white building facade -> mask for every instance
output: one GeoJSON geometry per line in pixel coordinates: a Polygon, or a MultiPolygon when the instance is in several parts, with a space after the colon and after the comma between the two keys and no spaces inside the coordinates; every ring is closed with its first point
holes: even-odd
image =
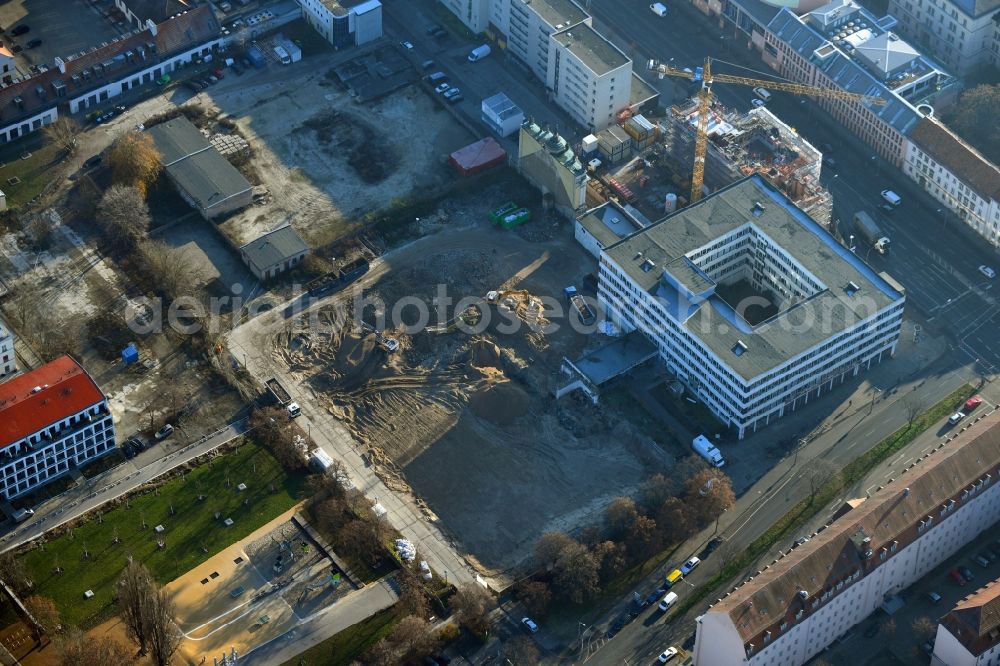
{"type": "Polygon", "coordinates": [[[10,378],[17,370],[16,352],[14,346],[14,338],[12,332],[0,323],[0,383],[10,378]]]}
{"type": "Polygon", "coordinates": [[[0,494],[7,500],[22,495],[114,449],[116,444],[114,424],[106,399],[92,378],[71,357],[65,356],[35,370],[23,374],[1,385],[4,402],[0,410],[0,494]]]}
{"type": "Polygon", "coordinates": [[[720,600],[696,621],[695,664],[733,664],[788,666],[803,664],[855,624],[870,616],[887,598],[907,588],[1000,518],[1000,414],[995,412],[964,428],[963,433],[927,456],[899,478],[841,516],[806,543],[791,550],[720,600]]]}
{"type": "Polygon", "coordinates": [[[999,28],[995,17],[1000,1],[993,0],[890,0],[887,11],[900,20],[901,32],[927,48],[930,53],[947,67],[961,76],[967,75],[978,67],[997,62],[1000,55],[994,50],[999,28]]]}
{"type": "Polygon", "coordinates": [[[477,34],[485,32],[489,24],[492,0],[440,0],[441,4],[459,19],[468,29],[477,34]]]}
{"type": "Polygon", "coordinates": [[[668,369],[725,424],[734,429],[740,438],[801,406],[893,354],[901,330],[904,294],[887,276],[877,275],[759,176],[752,176],[710,195],[702,212],[694,205],[601,252],[598,297],[612,320],[627,331],[638,329],[657,345],[668,369]],[[750,324],[740,313],[740,305],[727,303],[718,293],[736,282],[744,282],[782,304],[778,313],[761,323],[750,324]],[[716,224],[704,217],[716,209],[744,209],[744,224],[716,224]],[[799,226],[803,233],[788,237],[789,247],[783,247],[783,224],[799,226]],[[684,228],[691,245],[681,249],[673,238],[675,228],[684,228]]]}
{"type": "Polygon", "coordinates": [[[361,2],[344,0],[297,0],[303,11],[303,18],[325,39],[336,48],[341,48],[360,45],[382,37],[382,6],[378,0],[365,0],[361,2]]]}
{"type": "Polygon", "coordinates": [[[575,27],[550,35],[550,52],[546,83],[551,92],[552,99],[582,125],[592,132],[602,129],[615,122],[618,113],[629,106],[631,89],[632,61],[614,45],[588,25],[581,23],[575,27]]]}
{"type": "Polygon", "coordinates": [[[498,26],[506,37],[507,52],[521,61],[542,81],[547,81],[549,63],[550,35],[583,23],[591,26],[592,19],[581,7],[571,0],[502,0],[506,10],[499,14],[506,22],[498,26]]]}
{"type": "Polygon", "coordinates": [[[939,202],[959,217],[973,230],[984,238],[994,247],[1000,247],[1000,169],[940,123],[931,118],[923,118],[907,140],[903,171],[939,202]]]}

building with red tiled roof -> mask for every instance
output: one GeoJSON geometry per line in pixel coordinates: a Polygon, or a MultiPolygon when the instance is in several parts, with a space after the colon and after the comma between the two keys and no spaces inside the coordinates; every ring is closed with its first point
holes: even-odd
{"type": "Polygon", "coordinates": [[[210,7],[206,5],[176,15],[159,24],[149,21],[143,29],[134,31],[112,42],[96,46],[89,51],[55,58],[53,65],[31,77],[0,88],[0,144],[16,139],[55,121],[60,113],[75,113],[100,109],[105,110],[114,105],[113,99],[130,90],[146,85],[151,85],[181,68],[218,50],[224,44],[221,29],[210,7]]]}
{"type": "Polygon", "coordinates": [[[899,593],[1000,519],[1000,419],[1000,410],[974,419],[955,436],[915,462],[897,478],[823,528],[807,542],[788,551],[709,607],[697,620],[695,664],[801,665],[854,625],[870,615],[889,597],[899,593]]]}
{"type": "Polygon", "coordinates": [[[940,621],[934,645],[934,655],[939,663],[951,666],[994,666],[1000,654],[1000,582],[994,580],[962,600],[940,621]]]}
{"type": "Polygon", "coordinates": [[[115,445],[114,425],[105,396],[91,376],[71,357],[63,356],[45,365],[0,384],[0,494],[9,499],[26,493],[114,449],[115,445]]]}

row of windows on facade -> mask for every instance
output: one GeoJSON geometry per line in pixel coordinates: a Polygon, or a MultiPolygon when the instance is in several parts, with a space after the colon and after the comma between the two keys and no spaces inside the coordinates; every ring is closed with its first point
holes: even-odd
{"type": "MultiPolygon", "coordinates": [[[[641,310],[658,322],[662,329],[678,329],[657,301],[650,303],[645,295],[640,302],[639,291],[632,283],[627,286],[621,273],[606,263],[602,263],[608,278],[617,289],[622,302],[632,301],[634,309],[641,310]]],[[[724,366],[718,368],[725,378],[724,382],[728,389],[730,400],[743,404],[766,389],[765,382],[773,384],[789,379],[793,373],[798,374],[802,372],[801,362],[807,360],[808,356],[782,370],[775,371],[766,375],[771,380],[755,381],[748,386],[743,382],[737,383],[734,374],[724,366]],[[749,388],[762,387],[758,391],[748,394],[749,388]]],[[[854,343],[849,337],[863,335],[868,331],[868,327],[875,326],[876,331],[885,329],[888,320],[901,311],[903,304],[897,304],[861,326],[847,330],[811,351],[813,356],[836,347],[836,352],[854,343]]],[[[686,332],[683,338],[672,336],[686,351],[691,357],[700,357],[707,362],[709,353],[703,347],[696,351],[685,342],[690,337],[686,332]]],[[[719,367],[713,361],[712,366],[719,367]]]]}
{"type": "MultiPolygon", "coordinates": [[[[25,469],[28,464],[39,456],[44,454],[56,445],[67,446],[74,443],[77,447],[84,445],[88,441],[95,438],[107,438],[113,434],[113,424],[111,418],[105,418],[65,438],[48,445],[44,448],[30,451],[6,464],[6,469],[25,469]]],[[[10,451],[9,447],[4,451],[10,451]]]]}
{"type": "Polygon", "coordinates": [[[51,466],[54,462],[59,462],[72,457],[78,459],[86,459],[87,455],[94,447],[103,442],[114,442],[113,433],[109,430],[92,435],[86,442],[79,443],[72,446],[54,447],[2,467],[4,479],[9,482],[14,478],[23,479],[39,471],[39,467],[45,465],[51,466]]]}

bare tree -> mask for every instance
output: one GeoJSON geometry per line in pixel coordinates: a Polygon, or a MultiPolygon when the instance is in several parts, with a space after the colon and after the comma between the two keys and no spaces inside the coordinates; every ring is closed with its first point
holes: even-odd
{"type": "Polygon", "coordinates": [[[489,615],[496,606],[496,602],[487,589],[475,583],[468,583],[458,588],[454,595],[450,598],[449,603],[451,609],[459,623],[475,634],[480,635],[484,634],[489,628],[489,615]]]}
{"type": "Polygon", "coordinates": [[[266,407],[252,411],[250,419],[250,424],[253,429],[255,438],[267,447],[282,466],[291,471],[301,470],[305,465],[305,459],[294,443],[294,437],[295,431],[291,423],[287,411],[279,407],[266,407]]]}
{"type": "Polygon", "coordinates": [[[528,580],[522,583],[518,586],[516,594],[518,599],[532,615],[539,616],[544,616],[547,612],[552,596],[551,590],[545,582],[528,580]]]}
{"type": "Polygon", "coordinates": [[[937,626],[931,618],[927,616],[921,616],[914,619],[911,625],[912,632],[917,635],[918,639],[926,640],[936,633],[937,629],[937,626]]]}
{"type": "Polygon", "coordinates": [[[118,582],[118,593],[119,615],[129,638],[139,646],[139,655],[145,655],[148,650],[150,639],[147,633],[155,594],[155,584],[150,573],[146,567],[137,561],[130,559],[118,582]]]}
{"type": "Polygon", "coordinates": [[[96,213],[98,222],[106,232],[111,248],[117,252],[124,253],[132,251],[151,226],[151,218],[148,207],[140,191],[134,186],[117,184],[107,189],[98,204],[96,213]]]}
{"type": "Polygon", "coordinates": [[[182,636],[174,623],[173,617],[175,613],[174,603],[164,589],[153,590],[149,598],[149,611],[146,621],[146,630],[151,656],[156,666],[167,666],[178,647],[182,636]]]}
{"type": "Polygon", "coordinates": [[[733,541],[724,541],[718,548],[714,557],[723,567],[735,561],[742,552],[742,551],[733,541]]]}
{"type": "Polygon", "coordinates": [[[895,619],[891,617],[881,625],[881,631],[887,635],[892,636],[896,633],[897,629],[897,624],[895,619]]]}
{"type": "Polygon", "coordinates": [[[335,541],[337,546],[352,554],[359,559],[366,562],[373,568],[381,566],[387,555],[381,535],[382,530],[381,523],[367,520],[355,519],[345,524],[337,534],[335,541]]]}
{"type": "Polygon", "coordinates": [[[71,118],[65,116],[61,116],[53,122],[43,126],[42,131],[46,139],[57,146],[66,153],[73,153],[76,148],[76,137],[80,130],[79,124],[71,118]]]}
{"type": "Polygon", "coordinates": [[[107,160],[113,171],[114,183],[134,186],[144,198],[149,187],[154,183],[162,168],[161,156],[150,134],[130,131],[118,137],[109,149],[107,155],[107,160]]]}
{"type": "Polygon", "coordinates": [[[399,598],[397,602],[398,607],[408,615],[423,618],[429,616],[430,606],[421,579],[411,567],[403,566],[395,578],[399,589],[399,598]]]}
{"type": "Polygon", "coordinates": [[[827,459],[817,458],[810,461],[809,466],[805,473],[806,479],[809,485],[810,493],[810,502],[814,499],[817,493],[829,482],[836,479],[840,476],[840,467],[827,459]]]}
{"type": "Polygon", "coordinates": [[[914,422],[917,418],[924,410],[924,403],[916,396],[911,394],[903,398],[902,403],[906,415],[908,427],[913,425],[914,422]]]}
{"type": "Polygon", "coordinates": [[[607,532],[613,537],[618,537],[625,533],[633,524],[639,516],[637,507],[635,502],[632,498],[622,496],[614,499],[606,508],[604,514],[604,522],[607,532]]]}
{"type": "Polygon", "coordinates": [[[504,655],[508,663],[518,666],[530,666],[539,663],[539,652],[537,646],[526,636],[519,636],[504,643],[504,655]]]}
{"type": "Polygon", "coordinates": [[[20,560],[9,551],[0,554],[0,580],[8,584],[11,588],[18,596],[22,596],[31,590],[34,586],[34,584],[20,560]]]}
{"type": "Polygon", "coordinates": [[[534,548],[534,559],[537,566],[547,569],[552,567],[559,558],[562,553],[567,547],[578,544],[575,540],[563,532],[550,532],[542,535],[536,542],[534,548]]]}
{"type": "Polygon", "coordinates": [[[42,631],[49,636],[53,636],[61,630],[61,622],[59,612],[54,601],[48,598],[35,595],[27,598],[24,602],[26,608],[38,624],[42,631]]]}
{"type": "Polygon", "coordinates": [[[161,295],[169,300],[174,300],[184,296],[193,296],[196,292],[195,283],[192,278],[194,266],[190,255],[179,248],[173,248],[161,241],[146,240],[139,244],[138,249],[139,255],[146,273],[161,295]]]}
{"type": "Polygon", "coordinates": [[[88,636],[75,629],[70,635],[60,642],[59,647],[60,658],[59,662],[60,666],[96,666],[121,665],[131,663],[133,659],[132,651],[121,643],[106,636],[99,638],[88,636]]]}
{"type": "Polygon", "coordinates": [[[735,495],[732,489],[730,477],[716,468],[710,468],[702,470],[689,479],[686,485],[685,501],[692,508],[702,524],[706,524],[718,518],[726,510],[735,505],[735,495]]]}

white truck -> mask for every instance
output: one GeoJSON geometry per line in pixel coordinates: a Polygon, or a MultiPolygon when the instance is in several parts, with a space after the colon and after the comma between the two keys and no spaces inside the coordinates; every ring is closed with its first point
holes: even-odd
{"type": "Polygon", "coordinates": [[[873,247],[880,254],[884,255],[888,253],[891,245],[891,241],[874,220],[866,211],[857,211],[854,216],[854,222],[855,228],[860,237],[866,242],[869,247],[873,247]]]}
{"type": "Polygon", "coordinates": [[[716,447],[703,435],[698,435],[692,442],[692,447],[695,452],[713,466],[717,468],[721,468],[726,464],[720,450],[716,447]]]}
{"type": "Polygon", "coordinates": [[[291,64],[291,57],[287,51],[283,46],[278,45],[273,48],[273,52],[280,62],[285,65],[291,64]]]}
{"type": "Polygon", "coordinates": [[[16,509],[12,515],[12,518],[15,523],[19,523],[23,522],[29,518],[34,515],[33,509],[28,508],[16,509]]]}
{"type": "Polygon", "coordinates": [[[469,62],[477,62],[487,57],[491,52],[491,46],[484,44],[473,49],[469,54],[467,58],[469,62]]]}

